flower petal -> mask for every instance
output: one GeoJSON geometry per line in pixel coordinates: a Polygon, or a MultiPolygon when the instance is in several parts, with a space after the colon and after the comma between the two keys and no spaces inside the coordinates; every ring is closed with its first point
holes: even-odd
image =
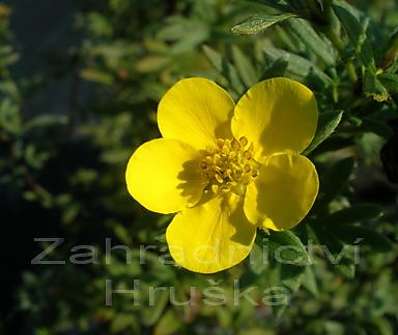
{"type": "Polygon", "coordinates": [[[126,182],[129,193],[143,206],[152,211],[166,214],[176,212],[187,206],[191,206],[197,203],[200,199],[205,185],[205,181],[200,172],[198,152],[189,145],[176,140],[168,139],[156,139],[145,143],[137,149],[131,157],[128,163],[126,173],[126,182]]]}
{"type": "Polygon", "coordinates": [[[234,116],[232,120],[232,132],[236,139],[245,135],[249,141],[253,143],[256,151],[256,157],[265,156],[290,149],[298,153],[302,152],[311,142],[316,131],[318,115],[316,100],[312,91],[298,82],[285,78],[275,78],[261,82],[251,87],[247,92],[239,101],[236,106],[234,116]]]}
{"type": "Polygon", "coordinates": [[[269,157],[260,168],[259,175],[254,182],[248,185],[245,200],[244,209],[247,216],[252,223],[260,223],[266,228],[274,230],[283,230],[290,229],[296,225],[306,216],[313,205],[319,190],[319,184],[317,172],[312,162],[304,156],[293,153],[283,153],[281,154],[275,154],[269,157]]]}
{"type": "Polygon", "coordinates": [[[216,138],[231,138],[230,121],[233,113],[234,103],[232,99],[225,90],[212,81],[202,78],[191,78],[181,80],[168,90],[161,100],[158,107],[158,123],[161,134],[166,138],[178,139],[187,143],[197,149],[204,149],[209,146],[213,146],[216,138]]]}
{"type": "Polygon", "coordinates": [[[216,197],[198,205],[196,207],[187,209],[177,214],[169,226],[166,233],[166,237],[172,257],[178,264],[189,270],[202,273],[214,273],[231,267],[241,262],[249,253],[252,248],[256,233],[256,227],[248,221],[243,212],[242,201],[238,196],[232,195],[229,199],[222,197],[216,197]]]}

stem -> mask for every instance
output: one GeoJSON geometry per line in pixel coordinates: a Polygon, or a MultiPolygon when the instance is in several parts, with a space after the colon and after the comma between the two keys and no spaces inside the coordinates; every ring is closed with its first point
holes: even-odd
{"type": "Polygon", "coordinates": [[[358,81],[358,78],[354,64],[352,61],[353,60],[348,60],[345,66],[349,76],[352,82],[355,83],[358,81]]]}

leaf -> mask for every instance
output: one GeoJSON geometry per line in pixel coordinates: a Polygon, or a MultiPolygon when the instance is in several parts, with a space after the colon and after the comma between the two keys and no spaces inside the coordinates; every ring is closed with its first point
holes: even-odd
{"type": "Polygon", "coordinates": [[[169,335],[173,334],[181,327],[181,323],[179,319],[173,310],[168,310],[162,317],[157,324],[154,331],[154,335],[169,335]]]}
{"type": "Polygon", "coordinates": [[[238,335],[273,335],[274,333],[266,329],[258,327],[259,328],[255,328],[243,329],[239,331],[238,335]]]}
{"type": "Polygon", "coordinates": [[[105,85],[112,85],[113,83],[113,76],[106,72],[93,68],[86,68],[81,70],[80,74],[81,78],[82,78],[88,81],[91,81],[105,85]]]}
{"type": "Polygon", "coordinates": [[[287,52],[283,50],[272,47],[268,47],[263,50],[265,54],[271,61],[282,60],[288,63],[287,67],[287,71],[291,73],[294,76],[300,77],[303,81],[304,80],[311,77],[315,77],[325,86],[330,86],[333,82],[331,78],[310,61],[302,57],[292,53],[287,52]]]}
{"type": "Polygon", "coordinates": [[[282,231],[280,232],[272,232],[269,237],[269,246],[272,253],[273,258],[277,261],[281,263],[298,265],[302,266],[308,263],[308,255],[306,250],[300,239],[291,231],[282,231]]]}
{"type": "Polygon", "coordinates": [[[273,61],[269,64],[269,65],[264,71],[261,77],[260,76],[260,80],[263,80],[276,77],[284,76],[285,73],[288,65],[287,61],[280,58],[273,61]]]}
{"type": "Polygon", "coordinates": [[[303,286],[311,293],[315,296],[318,296],[319,294],[318,286],[314,272],[312,267],[311,266],[307,266],[304,273],[303,278],[303,286]]]}
{"type": "Polygon", "coordinates": [[[321,183],[321,187],[323,194],[322,205],[326,205],[340,193],[347,184],[348,180],[352,173],[354,165],[354,160],[351,158],[347,158],[336,162],[326,174],[323,179],[321,183]]]}
{"type": "Polygon", "coordinates": [[[311,235],[316,237],[316,240],[312,241],[312,242],[322,246],[325,245],[328,249],[327,251],[331,253],[334,256],[338,255],[341,251],[343,247],[343,243],[332,234],[328,226],[322,224],[321,220],[310,221],[310,223],[307,228],[311,231],[311,235]]]}
{"type": "Polygon", "coordinates": [[[342,120],[343,112],[324,112],[319,115],[318,126],[315,136],[312,142],[308,148],[304,152],[305,155],[308,155],[310,153],[329,137],[331,136],[338,126],[342,120]]]}
{"type": "Polygon", "coordinates": [[[397,74],[389,73],[383,73],[379,75],[378,78],[383,85],[390,93],[394,93],[394,94],[398,93],[398,76],[397,74]]]}
{"type": "Polygon", "coordinates": [[[261,4],[274,8],[282,12],[286,12],[290,10],[290,6],[287,4],[282,0],[261,0],[261,4]]]}
{"type": "Polygon", "coordinates": [[[355,266],[351,260],[347,258],[343,258],[340,263],[336,265],[336,269],[344,276],[349,279],[353,279],[355,276],[356,269],[355,266]]]}
{"type": "Polygon", "coordinates": [[[374,230],[356,225],[351,225],[337,224],[332,227],[328,230],[331,232],[338,238],[345,243],[351,245],[355,244],[362,245],[366,245],[370,247],[373,251],[382,252],[389,252],[392,248],[392,244],[389,239],[388,239],[381,234],[374,230]]]}
{"type": "Polygon", "coordinates": [[[12,134],[19,134],[23,130],[22,125],[22,121],[19,107],[17,104],[13,103],[11,99],[5,97],[0,103],[0,129],[4,129],[12,134]]]}
{"type": "Polygon", "coordinates": [[[264,259],[263,249],[259,245],[255,243],[249,257],[249,264],[251,271],[252,271],[256,274],[261,274],[268,266],[267,261],[268,263],[268,259],[264,259]]]}
{"type": "MultiPolygon", "coordinates": [[[[309,256],[304,245],[302,243],[300,239],[291,231],[282,231],[278,232],[271,232],[268,236],[268,244],[269,260],[273,263],[271,268],[275,273],[276,275],[275,280],[277,281],[269,284],[276,286],[281,284],[293,292],[297,290],[301,286],[302,282],[303,274],[307,265],[309,264],[309,256]]],[[[278,314],[283,312],[283,309],[277,308],[278,314]]]]}
{"type": "Polygon", "coordinates": [[[297,35],[300,40],[311,52],[315,54],[326,64],[330,66],[335,64],[336,57],[332,50],[334,50],[331,46],[326,43],[311,26],[308,21],[302,19],[296,18],[298,19],[293,19],[288,22],[289,29],[291,33],[297,35]]]}
{"type": "Polygon", "coordinates": [[[364,65],[369,68],[375,68],[375,64],[373,52],[369,40],[367,36],[367,30],[369,22],[368,19],[361,23],[360,20],[360,16],[352,10],[352,7],[345,3],[339,1],[339,5],[333,5],[333,7],[337,16],[341,22],[352,44],[355,48],[355,52],[359,57],[359,58],[364,65]]]}
{"type": "Polygon", "coordinates": [[[390,322],[387,318],[380,316],[376,316],[372,321],[373,325],[377,328],[378,334],[383,335],[393,335],[394,333],[394,331],[393,327],[390,322]]]}
{"type": "Polygon", "coordinates": [[[116,317],[112,320],[111,327],[111,331],[114,333],[118,333],[129,328],[134,327],[137,321],[133,314],[131,314],[121,313],[116,315],[116,317]]]}
{"type": "Polygon", "coordinates": [[[204,42],[209,36],[210,32],[210,28],[207,23],[197,19],[180,17],[181,16],[172,16],[167,19],[166,26],[157,33],[158,38],[165,41],[174,42],[170,48],[170,54],[178,54],[182,52],[189,51],[204,42]]]}
{"type": "Polygon", "coordinates": [[[226,79],[227,79],[231,86],[238,95],[241,95],[245,90],[245,88],[239,77],[238,73],[235,67],[221,56],[218,52],[211,48],[207,46],[203,46],[203,50],[205,54],[209,61],[218,72],[226,79]]]}
{"type": "Polygon", "coordinates": [[[388,139],[392,137],[394,133],[391,127],[388,126],[385,122],[378,120],[372,119],[368,117],[363,117],[362,119],[361,130],[364,132],[372,132],[377,135],[383,138],[388,139]]]}
{"type": "MultiPolygon", "coordinates": [[[[336,236],[330,226],[323,225],[322,222],[314,221],[310,223],[310,228],[316,236],[316,240],[317,246],[321,248],[323,257],[329,264],[334,265],[337,270],[343,275],[351,279],[355,274],[355,264],[352,256],[352,252],[347,256],[347,247],[340,238],[336,237],[336,236]]],[[[353,249],[348,247],[351,251],[353,249]]]]}
{"type": "Polygon", "coordinates": [[[203,50],[207,58],[213,67],[220,73],[224,72],[223,71],[223,62],[224,62],[223,58],[220,53],[219,53],[213,49],[208,46],[204,45],[203,48],[203,50]]]}
{"type": "Polygon", "coordinates": [[[253,16],[238,24],[232,27],[231,31],[236,34],[248,35],[252,34],[256,34],[264,31],[273,25],[284,21],[288,19],[297,16],[294,14],[288,13],[286,14],[274,15],[260,14],[253,16]]]}
{"type": "Polygon", "coordinates": [[[383,214],[383,210],[380,206],[369,204],[361,204],[359,205],[355,205],[351,207],[343,209],[332,214],[323,219],[322,222],[323,223],[335,225],[347,224],[351,223],[367,221],[378,218],[383,214]]]}
{"type": "Polygon", "coordinates": [[[389,100],[390,99],[390,95],[386,88],[383,84],[378,78],[376,74],[371,71],[366,71],[364,77],[363,89],[366,96],[369,97],[373,98],[375,101],[380,102],[384,102],[389,100]]]}
{"type": "Polygon", "coordinates": [[[341,323],[336,321],[329,320],[325,322],[324,323],[324,328],[326,332],[325,334],[330,335],[344,335],[346,330],[345,325],[341,323]]]}
{"type": "Polygon", "coordinates": [[[170,59],[168,57],[162,56],[148,56],[137,61],[135,65],[136,70],[141,73],[159,72],[161,70],[165,67],[170,63],[170,59]]]}
{"type": "Polygon", "coordinates": [[[286,264],[280,264],[280,282],[286,287],[293,292],[297,291],[300,287],[303,281],[304,275],[304,274],[306,267],[302,266],[297,266],[286,264]]]}
{"type": "Polygon", "coordinates": [[[258,76],[255,69],[253,65],[250,61],[236,45],[232,46],[232,55],[234,62],[235,65],[242,80],[246,87],[247,88],[251,87],[253,85],[257,82],[258,78],[258,76]]]}
{"type": "Polygon", "coordinates": [[[146,326],[151,326],[155,324],[159,319],[161,315],[169,300],[169,292],[166,290],[162,290],[158,293],[156,293],[156,300],[152,306],[154,307],[146,307],[146,308],[142,310],[143,322],[146,326]]]}
{"type": "Polygon", "coordinates": [[[42,114],[26,122],[24,127],[26,132],[27,131],[38,127],[48,127],[60,125],[66,125],[68,121],[68,117],[61,115],[56,115],[42,114]]]}

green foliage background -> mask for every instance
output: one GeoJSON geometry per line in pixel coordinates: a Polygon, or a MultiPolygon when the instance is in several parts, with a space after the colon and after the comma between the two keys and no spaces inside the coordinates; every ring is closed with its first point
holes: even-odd
{"type": "Polygon", "coordinates": [[[18,1],[0,3],[0,204],[7,260],[4,272],[1,332],[5,334],[249,334],[371,334],[392,335],[398,332],[397,168],[398,116],[398,7],[395,1],[356,1],[302,0],[298,1],[154,0],[117,0],[37,2],[18,1]],[[220,83],[236,98],[258,80],[285,75],[305,83],[316,92],[321,115],[317,136],[307,153],[316,164],[321,178],[320,195],[309,217],[292,232],[260,234],[250,260],[232,269],[212,276],[198,275],[158,261],[157,255],[168,255],[163,235],[170,218],[149,214],[128,196],[124,183],[124,171],[128,158],[138,145],[159,135],[155,120],[157,103],[166,89],[179,79],[187,76],[204,76],[220,83]],[[129,295],[115,295],[112,308],[105,305],[105,279],[111,280],[115,288],[132,289],[133,278],[141,281],[141,299],[145,301],[148,286],[174,287],[179,302],[191,298],[190,303],[179,306],[170,303],[168,293],[158,293],[155,306],[134,305],[129,295]],[[298,255],[285,255],[286,262],[263,264],[260,247],[297,246],[307,258],[304,246],[313,243],[327,246],[331,256],[344,255],[335,266],[321,249],[312,256],[313,265],[288,263],[298,255]],[[36,237],[62,237],[66,240],[48,259],[67,260],[65,265],[29,265],[31,259],[47,245],[32,241],[36,237]],[[95,264],[77,265],[69,261],[74,245],[93,245],[97,253],[95,264]],[[288,306],[272,306],[261,301],[263,290],[276,286],[289,290],[288,306]],[[221,306],[209,306],[202,302],[203,290],[215,286],[224,288],[228,302],[221,306]],[[239,280],[240,288],[258,287],[251,295],[258,305],[244,301],[237,307],[232,302],[233,280],[239,280]],[[112,245],[124,244],[133,250],[133,261],[127,265],[123,252],[113,252],[111,261],[105,257],[105,238],[112,238],[112,245]],[[139,262],[140,245],[155,246],[145,254],[145,265],[139,262]],[[360,246],[360,263],[355,265],[355,246],[360,246]],[[190,295],[192,285],[199,289],[190,295]]]}

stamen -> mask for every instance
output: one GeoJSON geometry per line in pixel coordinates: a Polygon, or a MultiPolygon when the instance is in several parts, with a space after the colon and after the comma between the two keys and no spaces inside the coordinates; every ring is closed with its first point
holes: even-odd
{"type": "Polygon", "coordinates": [[[211,189],[214,194],[217,194],[219,191],[219,185],[215,184],[213,184],[212,186],[211,184],[211,189]]]}
{"type": "Polygon", "coordinates": [[[240,146],[240,143],[235,139],[234,138],[231,144],[233,150],[235,151],[239,150],[240,146]]]}
{"type": "Polygon", "coordinates": [[[248,143],[248,142],[247,138],[243,136],[243,138],[242,136],[239,140],[240,144],[242,147],[246,147],[248,143]]]}
{"type": "Polygon", "coordinates": [[[252,157],[252,152],[248,150],[244,152],[244,155],[245,159],[250,160],[252,157]]]}
{"type": "Polygon", "coordinates": [[[216,143],[216,147],[206,151],[200,166],[204,175],[208,181],[206,192],[212,191],[215,194],[225,194],[231,192],[239,195],[243,195],[247,186],[252,180],[258,176],[258,164],[253,157],[253,145],[248,146],[249,143],[246,137],[241,137],[239,141],[235,139],[231,140],[227,139],[217,139],[216,143]]]}

